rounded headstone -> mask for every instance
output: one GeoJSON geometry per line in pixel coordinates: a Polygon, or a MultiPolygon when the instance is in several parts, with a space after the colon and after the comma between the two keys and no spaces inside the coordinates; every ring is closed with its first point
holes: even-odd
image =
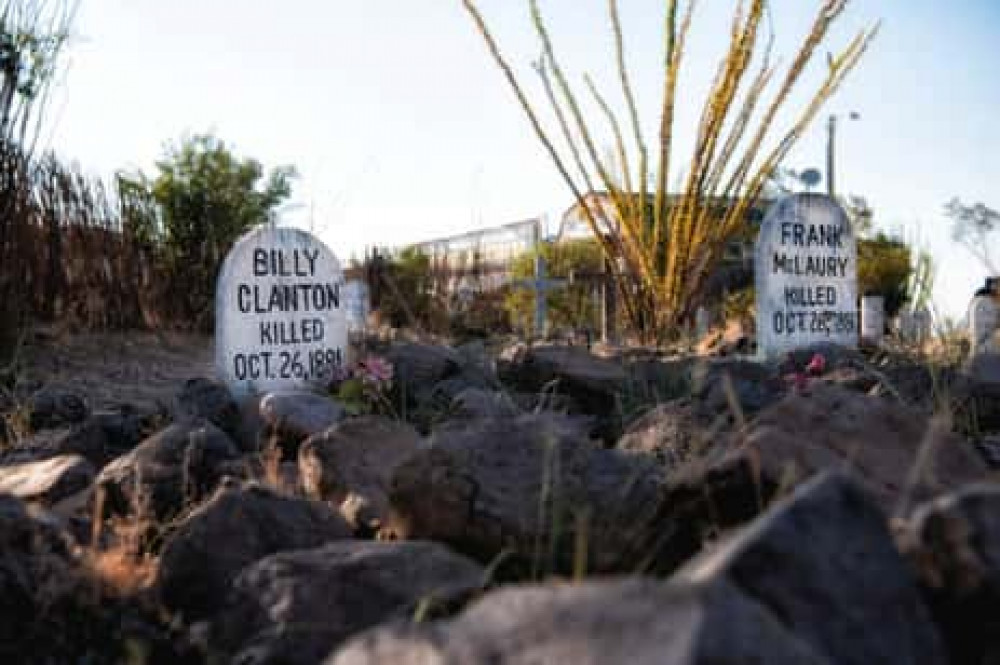
{"type": "Polygon", "coordinates": [[[884,297],[879,295],[864,295],[861,300],[861,339],[868,344],[879,345],[883,339],[885,324],[885,314],[884,297]]]}
{"type": "Polygon", "coordinates": [[[849,219],[836,201],[825,195],[805,193],[792,195],[777,202],[767,214],[762,224],[756,249],[755,270],[757,309],[757,337],[759,354],[765,358],[775,358],[795,349],[827,343],[853,348],[857,346],[859,331],[857,304],[857,255],[856,240],[849,219]]]}
{"type": "Polygon", "coordinates": [[[223,264],[217,284],[216,313],[216,367],[218,375],[237,397],[275,390],[324,387],[329,381],[333,368],[343,364],[347,350],[346,304],[343,300],[344,280],[339,260],[318,238],[302,230],[264,225],[246,234],[235,244],[223,264]]]}
{"type": "Polygon", "coordinates": [[[995,299],[991,295],[980,294],[973,299],[970,309],[969,321],[973,355],[988,353],[1000,353],[1000,347],[996,340],[998,329],[1000,325],[1000,310],[995,299]]]}

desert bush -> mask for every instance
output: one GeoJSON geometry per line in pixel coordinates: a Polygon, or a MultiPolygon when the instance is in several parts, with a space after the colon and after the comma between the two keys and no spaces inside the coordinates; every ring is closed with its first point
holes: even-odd
{"type": "Polygon", "coordinates": [[[206,134],[189,136],[167,147],[153,178],[141,174],[122,178],[128,191],[147,204],[154,206],[156,221],[137,228],[137,232],[142,239],[159,243],[173,293],[183,295],[176,302],[178,309],[174,317],[193,323],[202,330],[211,330],[215,282],[221,264],[233,243],[244,233],[255,226],[274,219],[278,207],[290,197],[295,170],[287,165],[266,172],[258,160],[236,154],[233,149],[218,137],[206,134]]]}
{"type": "Polygon", "coordinates": [[[440,330],[447,318],[441,286],[433,273],[429,256],[416,247],[407,247],[397,254],[380,262],[377,279],[386,287],[379,290],[381,295],[378,303],[373,303],[381,312],[385,322],[397,328],[416,327],[425,330],[440,330]]]}
{"type": "Polygon", "coordinates": [[[43,0],[0,0],[0,361],[8,362],[28,313],[23,297],[31,285],[25,282],[28,272],[24,263],[33,253],[30,219],[33,208],[30,194],[31,158],[48,99],[47,90],[61,63],[72,22],[75,3],[43,0]]]}
{"type": "Polygon", "coordinates": [[[883,297],[887,317],[894,317],[910,299],[909,289],[913,270],[910,247],[904,242],[879,233],[873,237],[858,239],[858,280],[859,292],[863,294],[879,295],[883,297]]]}
{"type": "Polygon", "coordinates": [[[664,10],[664,53],[657,55],[663,84],[658,126],[659,138],[652,150],[645,139],[625,57],[624,34],[616,0],[610,0],[608,26],[613,41],[615,68],[626,113],[616,112],[609,97],[598,90],[591,77],[584,77],[595,114],[605,123],[613,149],[611,158],[601,155],[596,121],[584,114],[582,99],[573,89],[557,55],[537,0],[527,0],[542,55],[536,66],[555,129],[547,128],[474,0],[462,1],[487,46],[490,54],[512,88],[535,133],[578,204],[592,232],[612,265],[625,264],[617,276],[623,309],[634,327],[648,340],[678,333],[698,305],[706,280],[722,256],[729,241],[746,223],[746,217],[767,181],[827,101],[856,66],[877,31],[877,27],[858,33],[841,53],[829,55],[822,81],[791,125],[772,146],[766,147],[776,118],[793,96],[804,70],[825,42],[831,27],[843,13],[847,0],[822,0],[808,32],[769,101],[766,93],[779,70],[770,55],[773,36],[768,42],[762,24],[767,13],[767,0],[738,3],[724,55],[701,115],[692,156],[683,163],[683,184],[673,196],[667,188],[677,174],[672,168],[675,108],[680,97],[678,82],[696,2],[667,1],[664,10]],[[611,216],[588,205],[587,195],[599,187],[611,194],[611,216]]]}
{"type": "MultiPolygon", "coordinates": [[[[540,252],[545,261],[548,277],[567,280],[563,287],[548,291],[546,295],[549,321],[553,329],[576,329],[597,327],[598,311],[593,292],[600,286],[593,280],[603,271],[603,253],[595,240],[581,239],[556,244],[544,243],[534,250],[523,254],[515,259],[511,266],[511,278],[515,281],[534,279],[536,257],[540,252]]],[[[532,289],[512,286],[505,297],[504,306],[510,320],[515,326],[524,330],[530,330],[533,325],[535,295],[532,289]]]]}

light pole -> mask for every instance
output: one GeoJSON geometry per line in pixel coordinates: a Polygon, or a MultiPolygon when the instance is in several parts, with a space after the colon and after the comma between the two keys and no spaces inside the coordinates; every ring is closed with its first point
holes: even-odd
{"type": "MultiPolygon", "coordinates": [[[[839,116],[836,114],[831,114],[828,119],[827,168],[827,185],[828,195],[832,198],[835,194],[835,147],[836,125],[839,116]]],[[[855,121],[860,119],[860,113],[852,111],[847,114],[847,119],[855,121]]]]}

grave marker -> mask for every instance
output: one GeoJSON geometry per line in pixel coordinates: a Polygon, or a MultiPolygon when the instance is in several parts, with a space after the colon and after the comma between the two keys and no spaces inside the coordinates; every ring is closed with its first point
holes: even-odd
{"type": "Polygon", "coordinates": [[[266,225],[250,231],[235,244],[223,263],[216,287],[216,370],[237,397],[279,389],[322,387],[328,380],[332,369],[344,363],[347,351],[346,303],[343,298],[344,279],[339,261],[321,241],[304,230],[266,225]]]}
{"type": "Polygon", "coordinates": [[[822,194],[800,193],[781,199],[769,211],[762,224],[756,248],[755,267],[758,354],[764,358],[773,358],[795,349],[822,343],[833,343],[853,348],[857,346],[859,330],[857,303],[857,259],[856,240],[848,218],[837,202],[822,194]]]}
{"type": "Polygon", "coordinates": [[[342,292],[342,296],[348,330],[351,333],[364,333],[367,327],[367,322],[371,309],[368,285],[364,280],[353,279],[345,282],[342,292]]]}
{"type": "Polygon", "coordinates": [[[534,333],[544,337],[548,334],[547,326],[548,322],[547,311],[547,292],[565,286],[566,280],[560,278],[552,279],[548,278],[546,262],[543,253],[539,250],[535,257],[534,266],[534,278],[525,280],[515,280],[514,285],[530,289],[534,295],[534,333]]]}
{"type": "Polygon", "coordinates": [[[884,297],[880,295],[864,295],[861,300],[861,338],[865,343],[877,346],[881,345],[884,336],[885,314],[884,297]]]}
{"type": "Polygon", "coordinates": [[[995,294],[996,282],[992,279],[987,279],[986,286],[978,291],[974,297],[970,306],[969,319],[971,342],[971,352],[973,356],[988,354],[1000,353],[1000,346],[997,342],[997,333],[1000,326],[1000,311],[995,294]]]}

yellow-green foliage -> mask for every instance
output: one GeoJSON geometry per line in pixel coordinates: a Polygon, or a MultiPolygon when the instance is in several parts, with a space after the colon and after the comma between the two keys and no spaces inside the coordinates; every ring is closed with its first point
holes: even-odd
{"type": "Polygon", "coordinates": [[[909,299],[908,289],[912,268],[910,247],[903,242],[880,233],[870,239],[858,239],[858,287],[861,294],[880,295],[884,297],[886,313],[889,317],[895,316],[909,299]]]}
{"type": "Polygon", "coordinates": [[[387,278],[395,288],[387,289],[379,306],[387,321],[394,327],[416,326],[426,330],[434,327],[442,315],[442,308],[434,293],[434,281],[429,257],[417,248],[407,247],[386,263],[385,269],[387,278]]]}
{"type": "Polygon", "coordinates": [[[833,53],[824,47],[829,31],[848,5],[847,0],[817,0],[814,20],[783,73],[771,52],[774,36],[768,37],[766,0],[735,1],[731,29],[721,36],[723,55],[696,128],[693,154],[679,158],[673,152],[677,101],[687,102],[691,92],[678,86],[697,0],[666,0],[661,24],[664,28],[662,52],[642,55],[660,63],[662,85],[656,140],[646,140],[625,54],[625,31],[619,17],[618,0],[607,0],[609,32],[614,46],[611,56],[619,88],[613,97],[598,89],[592,79],[584,77],[591,115],[584,111],[587,100],[569,83],[573,77],[562,68],[538,0],[526,0],[542,55],[536,66],[554,123],[547,128],[473,0],[461,0],[514,93],[533,130],[574,197],[604,253],[615,264],[624,263],[619,290],[625,315],[647,340],[677,333],[684,321],[689,320],[729,240],[745,226],[745,219],[767,180],[860,59],[878,28],[858,32],[843,49],[833,53]],[[797,93],[803,73],[815,56],[826,53],[827,61],[818,86],[801,98],[797,93]],[[586,193],[601,189],[609,193],[614,214],[607,226],[585,202],[586,193]],[[778,113],[798,97],[806,103],[790,116],[778,113]],[[614,147],[610,160],[597,147],[609,139],[614,147]],[[775,127],[777,117],[792,118],[786,129],[775,127]],[[666,188],[681,174],[680,187],[675,193],[666,188]]]}
{"type": "MultiPolygon", "coordinates": [[[[559,244],[544,244],[534,251],[526,252],[514,260],[511,269],[512,276],[515,280],[533,278],[535,258],[539,250],[544,256],[549,277],[569,280],[572,273],[580,277],[564,287],[547,292],[548,318],[553,329],[596,327],[598,313],[593,293],[599,285],[585,276],[595,276],[602,270],[603,254],[597,242],[592,240],[575,240],[559,244]]],[[[528,329],[532,326],[534,307],[534,293],[531,289],[513,287],[507,295],[504,305],[515,328],[528,329]]]]}

